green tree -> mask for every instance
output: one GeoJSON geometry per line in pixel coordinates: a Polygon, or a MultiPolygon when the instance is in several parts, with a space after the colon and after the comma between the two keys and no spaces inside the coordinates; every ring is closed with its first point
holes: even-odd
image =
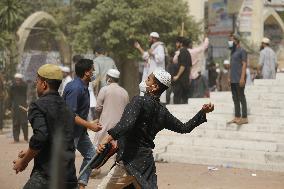
{"type": "MultiPolygon", "coordinates": [[[[183,0],[135,0],[96,0],[93,4],[89,4],[87,11],[83,11],[74,4],[74,14],[79,17],[73,17],[75,25],[71,26],[72,36],[73,37],[69,38],[73,48],[73,52],[84,53],[93,48],[96,44],[104,45],[115,59],[118,66],[122,72],[122,84],[130,93],[130,97],[136,93],[139,79],[138,72],[138,65],[133,63],[141,56],[134,48],[134,41],[138,40],[144,47],[148,46],[148,36],[150,32],[154,31],[158,32],[170,51],[175,48],[174,39],[181,33],[181,26],[184,21],[185,27],[185,36],[190,37],[195,41],[198,37],[199,32],[200,34],[199,25],[188,14],[188,4],[183,0]]],[[[84,0],[85,6],[92,0],[84,0]]]]}
{"type": "Polygon", "coordinates": [[[6,63],[7,67],[5,68],[10,74],[14,72],[16,63],[17,63],[17,56],[16,39],[17,41],[16,33],[16,29],[23,18],[23,2],[18,0],[4,0],[0,2],[0,26],[2,30],[1,29],[0,38],[1,44],[0,48],[4,51],[5,51],[6,57],[6,63]]]}
{"type": "Polygon", "coordinates": [[[173,1],[171,0],[154,0],[150,1],[146,0],[116,0],[115,2],[111,0],[97,0],[94,8],[86,12],[85,16],[81,17],[79,23],[73,27],[75,35],[72,38],[72,45],[75,51],[82,52],[92,48],[95,43],[102,43],[108,47],[110,51],[114,53],[117,58],[131,58],[135,57],[133,46],[133,41],[138,40],[145,44],[147,43],[147,35],[152,31],[156,31],[161,35],[161,39],[169,46],[173,46],[174,38],[179,35],[183,21],[185,24],[186,35],[191,37],[193,40],[197,39],[199,31],[199,24],[195,22],[188,14],[188,5],[182,0],[173,1]]]}

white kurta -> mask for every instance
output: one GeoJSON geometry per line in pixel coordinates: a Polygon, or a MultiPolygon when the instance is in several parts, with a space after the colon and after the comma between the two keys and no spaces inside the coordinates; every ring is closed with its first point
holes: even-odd
{"type": "Polygon", "coordinates": [[[263,66],[262,67],[262,73],[263,79],[275,79],[276,77],[277,59],[275,52],[269,47],[266,47],[260,51],[259,65],[263,66]]]}
{"type": "MultiPolygon", "coordinates": [[[[142,56],[145,62],[143,72],[142,80],[144,80],[145,81],[149,75],[157,69],[165,69],[165,51],[164,44],[161,42],[157,42],[153,44],[152,44],[151,48],[153,51],[153,56],[150,56],[148,52],[146,50],[142,56]]],[[[162,103],[166,103],[166,92],[164,92],[161,96],[160,100],[162,103]]],[[[141,93],[140,95],[142,95],[141,93]]]]}
{"type": "Polygon", "coordinates": [[[58,91],[61,96],[62,96],[65,88],[68,83],[72,81],[71,75],[70,77],[69,75],[64,78],[63,79],[58,91]]]}
{"type": "Polygon", "coordinates": [[[125,107],[129,101],[129,97],[127,91],[121,87],[116,83],[111,83],[111,84],[104,87],[100,90],[97,99],[96,111],[102,112],[99,121],[102,125],[102,130],[96,133],[94,139],[94,145],[96,145],[97,146],[106,135],[108,130],[114,127],[119,121],[121,117],[125,107]]]}

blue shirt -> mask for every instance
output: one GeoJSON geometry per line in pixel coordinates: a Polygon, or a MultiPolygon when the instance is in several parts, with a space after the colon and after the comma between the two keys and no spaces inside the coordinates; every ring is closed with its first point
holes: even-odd
{"type": "Polygon", "coordinates": [[[231,79],[231,83],[239,83],[241,78],[243,62],[247,62],[247,55],[246,51],[242,48],[236,48],[236,49],[231,55],[231,64],[230,62],[231,70],[231,75],[230,73],[231,79]]]}
{"type": "MultiPolygon", "coordinates": [[[[88,85],[87,85],[78,77],[76,77],[73,81],[69,82],[66,86],[63,93],[63,97],[67,104],[73,112],[79,116],[83,119],[86,120],[88,116],[90,105],[90,98],[88,89],[88,85]]],[[[86,128],[82,126],[78,125],[75,125],[74,132],[74,136],[75,138],[81,136],[82,132],[86,132],[86,128]]]]}

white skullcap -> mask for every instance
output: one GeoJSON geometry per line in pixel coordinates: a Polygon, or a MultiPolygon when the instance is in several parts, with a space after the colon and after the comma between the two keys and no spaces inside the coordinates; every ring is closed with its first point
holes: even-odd
{"type": "Polygon", "coordinates": [[[108,76],[119,79],[120,75],[120,72],[116,69],[109,69],[107,73],[108,76]]]}
{"type": "Polygon", "coordinates": [[[229,60],[224,60],[224,65],[229,65],[229,63],[230,65],[229,60]]]}
{"type": "Polygon", "coordinates": [[[156,79],[160,81],[163,84],[168,87],[170,87],[171,83],[171,75],[169,73],[162,69],[156,69],[153,73],[156,79]]]}
{"type": "Polygon", "coordinates": [[[66,66],[62,66],[60,67],[62,71],[62,72],[69,73],[70,73],[70,68],[66,66]]]}
{"type": "Polygon", "coordinates": [[[14,76],[14,78],[22,79],[23,77],[23,75],[19,73],[16,73],[14,76]]]}
{"type": "Polygon", "coordinates": [[[265,37],[265,38],[262,39],[262,43],[269,44],[270,43],[270,39],[265,37]]]}
{"type": "Polygon", "coordinates": [[[150,37],[159,38],[159,34],[156,32],[151,32],[150,35],[150,37]]]}

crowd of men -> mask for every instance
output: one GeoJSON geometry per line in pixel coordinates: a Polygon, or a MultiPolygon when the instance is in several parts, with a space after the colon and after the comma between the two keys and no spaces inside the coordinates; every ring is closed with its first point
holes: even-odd
{"type": "MultiPolygon", "coordinates": [[[[176,37],[176,51],[172,59],[166,65],[167,51],[165,44],[161,42],[158,32],[152,32],[149,36],[150,49],[146,50],[136,41],[134,45],[140,52],[143,60],[145,60],[142,80],[139,85],[140,95],[130,99],[126,90],[119,86],[120,73],[112,59],[106,55],[106,49],[97,46],[94,51],[95,59],[87,59],[79,55],[74,56],[75,73],[73,78],[69,67],[61,67],[51,64],[45,64],[38,69],[35,83],[38,99],[27,105],[27,87],[22,74],[15,74],[14,81],[9,90],[9,106],[12,111],[14,142],[19,142],[20,129],[22,128],[25,141],[29,143],[28,148],[20,152],[12,167],[17,173],[25,170],[30,161],[34,158],[34,166],[30,178],[23,188],[27,189],[47,188],[53,184],[58,185],[62,188],[86,188],[92,169],[87,165],[96,154],[103,152],[106,144],[111,143],[112,148],[118,148],[115,164],[97,188],[157,188],[157,178],[155,164],[152,150],[154,146],[153,140],[158,132],[165,129],[180,133],[188,133],[201,124],[206,121],[206,114],[214,110],[214,104],[205,104],[197,114],[186,123],[182,123],[167,110],[165,104],[170,103],[173,91],[173,104],[186,104],[189,97],[199,98],[209,96],[208,84],[201,72],[203,65],[199,55],[205,52],[209,44],[208,38],[198,47],[192,48],[192,40],[182,37],[176,37]],[[55,169],[53,165],[56,158],[52,152],[56,149],[58,136],[61,142],[61,168],[64,170],[60,176],[63,182],[55,182],[52,173],[55,169]],[[75,150],[79,151],[84,158],[80,168],[80,175],[77,179],[75,165],[75,150]],[[33,133],[29,140],[28,133],[28,120],[33,130],[33,133]],[[95,138],[90,138],[87,131],[95,132],[95,138]]],[[[228,123],[244,124],[248,123],[246,98],[244,93],[247,76],[247,53],[241,46],[238,36],[231,35],[228,41],[230,52],[230,61],[224,61],[224,68],[219,74],[216,80],[221,90],[231,90],[235,109],[235,118],[228,123]]],[[[275,78],[275,70],[277,63],[275,54],[269,46],[269,39],[263,38],[258,69],[264,79],[275,78]]],[[[0,87],[3,91],[4,83],[0,76],[0,87]]],[[[1,116],[5,115],[2,107],[0,108],[1,116]]],[[[1,118],[0,127],[2,132],[3,123],[1,118]]],[[[100,169],[94,171],[99,175],[100,169]]],[[[0,101],[0,106],[3,107],[3,101],[0,101]]],[[[5,95],[0,93],[0,99],[5,95]]]]}

